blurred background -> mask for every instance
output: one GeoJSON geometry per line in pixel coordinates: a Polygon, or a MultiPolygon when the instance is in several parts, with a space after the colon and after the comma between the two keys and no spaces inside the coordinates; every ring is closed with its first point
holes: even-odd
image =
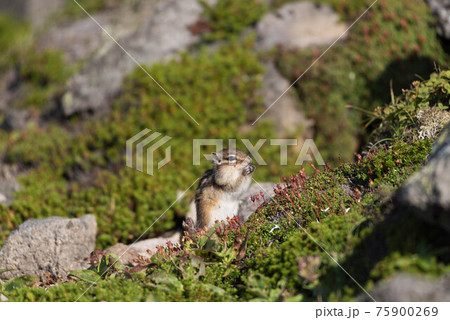
{"type": "MultiPolygon", "coordinates": [[[[374,1],[358,0],[313,0],[309,1],[277,0],[77,0],[0,0],[0,246],[13,228],[28,219],[55,216],[77,217],[94,212],[99,224],[97,244],[101,249],[119,242],[128,243],[137,237],[176,199],[177,193],[189,187],[210,165],[206,160],[199,166],[192,166],[192,138],[247,139],[296,138],[300,144],[289,148],[289,166],[279,166],[279,147],[266,145],[260,151],[267,165],[258,167],[254,177],[259,181],[280,181],[283,176],[300,170],[294,164],[303,140],[313,138],[325,161],[331,165],[348,160],[365,148],[373,128],[383,120],[378,107],[388,104],[415,80],[428,79],[432,71],[448,69],[449,60],[450,10],[446,1],[400,0],[392,1],[380,0],[365,14],[361,16],[374,1]],[[146,127],[171,137],[172,161],[152,177],[125,166],[125,141],[146,127]],[[187,110],[191,118],[130,58],[129,54],[187,110]],[[298,81],[260,118],[261,114],[300,76],[298,81]],[[359,21],[345,34],[346,29],[360,16],[359,21]],[[128,53],[122,50],[111,38],[119,42],[128,53]],[[320,56],[338,39],[328,52],[320,56]]],[[[150,230],[149,237],[158,235],[181,225],[194,193],[194,188],[150,230]]],[[[164,158],[163,148],[158,156],[164,158]]]]}

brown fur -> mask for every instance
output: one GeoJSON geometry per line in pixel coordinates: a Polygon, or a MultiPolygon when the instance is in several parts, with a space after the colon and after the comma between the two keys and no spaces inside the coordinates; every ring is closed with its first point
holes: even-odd
{"type": "Polygon", "coordinates": [[[248,177],[254,170],[254,166],[250,166],[251,158],[242,151],[225,149],[217,153],[212,153],[214,161],[213,169],[207,170],[201,178],[195,195],[195,199],[197,214],[197,226],[201,228],[211,224],[213,217],[214,211],[223,195],[229,192],[231,193],[239,190],[244,180],[250,178],[248,177]],[[235,161],[230,160],[230,156],[235,156],[235,161]]]}

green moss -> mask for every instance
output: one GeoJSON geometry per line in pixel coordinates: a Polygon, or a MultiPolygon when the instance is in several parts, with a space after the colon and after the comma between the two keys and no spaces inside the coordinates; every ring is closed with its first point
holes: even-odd
{"type": "Polygon", "coordinates": [[[27,45],[31,37],[30,29],[27,25],[9,16],[4,14],[0,14],[0,52],[2,52],[0,59],[0,72],[4,72],[6,68],[13,66],[17,55],[23,47],[27,45]]]}
{"type": "Polygon", "coordinates": [[[408,177],[418,169],[424,162],[431,150],[432,140],[420,140],[411,144],[401,141],[394,143],[392,147],[384,152],[377,153],[373,155],[369,155],[369,160],[359,160],[358,165],[344,165],[342,168],[343,172],[347,179],[358,186],[358,188],[373,188],[382,185],[390,185],[397,189],[404,181],[408,177]]]}
{"type": "MultiPolygon", "coordinates": [[[[314,271],[320,276],[326,266],[335,264],[330,258],[317,244],[314,239],[335,259],[339,262],[350,252],[358,239],[352,234],[356,226],[366,219],[359,214],[353,213],[342,217],[333,216],[324,218],[321,222],[313,222],[307,227],[305,231],[299,230],[291,234],[286,241],[279,245],[270,247],[264,251],[260,250],[256,255],[252,265],[252,270],[264,275],[269,279],[267,285],[274,287],[279,281],[283,280],[287,281],[286,289],[302,295],[312,298],[313,292],[307,288],[312,283],[308,283],[308,279],[303,278],[299,273],[298,260],[309,256],[314,257],[319,257],[321,267],[314,271]]],[[[312,281],[314,285],[318,285],[318,281],[312,281]]]]}
{"type": "Polygon", "coordinates": [[[211,6],[205,1],[200,1],[204,8],[203,16],[206,20],[207,28],[211,30],[203,35],[203,39],[208,42],[228,38],[239,35],[244,29],[253,25],[262,18],[267,9],[267,8],[264,2],[256,0],[243,1],[225,0],[219,0],[215,5],[211,6]]]}
{"type": "Polygon", "coordinates": [[[22,84],[25,88],[25,97],[16,102],[16,107],[27,108],[32,107],[39,108],[43,107],[48,101],[56,95],[61,93],[69,77],[73,74],[77,67],[68,64],[64,59],[64,52],[53,50],[48,50],[40,52],[33,48],[29,48],[20,61],[19,77],[22,84]]]}
{"type": "Polygon", "coordinates": [[[4,72],[10,68],[16,68],[18,71],[17,83],[20,87],[21,97],[9,107],[29,108],[31,107],[40,108],[61,91],[70,75],[79,67],[65,62],[63,52],[54,50],[47,50],[43,51],[36,48],[35,40],[31,31],[27,25],[8,16],[0,15],[0,50],[3,54],[0,58],[0,72],[4,72]]]}
{"type": "Polygon", "coordinates": [[[47,289],[41,288],[32,288],[27,286],[23,286],[17,289],[10,291],[3,291],[3,294],[7,296],[10,301],[34,301],[47,302],[60,301],[72,302],[77,300],[81,302],[96,301],[124,301],[128,302],[139,301],[145,301],[147,295],[149,291],[142,283],[130,280],[113,279],[107,280],[100,280],[88,290],[89,284],[81,282],[73,283],[61,283],[56,286],[53,286],[47,289]]]}

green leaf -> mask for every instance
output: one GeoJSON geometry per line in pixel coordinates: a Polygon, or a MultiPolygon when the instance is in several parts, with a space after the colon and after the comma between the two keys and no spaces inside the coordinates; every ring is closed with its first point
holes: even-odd
{"type": "Polygon", "coordinates": [[[211,239],[207,241],[202,248],[202,249],[207,250],[214,249],[216,246],[216,241],[211,239]]]}
{"type": "Polygon", "coordinates": [[[216,286],[207,283],[202,285],[206,290],[218,295],[223,295],[225,294],[225,290],[216,286]]]}
{"type": "Polygon", "coordinates": [[[100,278],[98,274],[95,271],[91,270],[75,270],[77,271],[73,271],[68,275],[71,276],[72,276],[80,280],[88,283],[91,284],[95,283],[100,278]]]}
{"type": "Polygon", "coordinates": [[[205,276],[206,274],[206,268],[205,263],[203,259],[197,256],[193,256],[191,262],[192,266],[198,268],[199,270],[199,271],[196,276],[197,278],[201,276],[205,276]]]}
{"type": "Polygon", "coordinates": [[[151,278],[154,283],[158,286],[158,289],[161,289],[167,292],[176,291],[183,292],[184,288],[183,284],[173,275],[167,273],[163,271],[159,272],[157,272],[152,275],[151,278]]]}

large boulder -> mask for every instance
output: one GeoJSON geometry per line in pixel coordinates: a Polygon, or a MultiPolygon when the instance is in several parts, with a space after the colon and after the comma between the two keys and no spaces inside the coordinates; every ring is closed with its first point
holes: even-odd
{"type": "Polygon", "coordinates": [[[7,279],[23,276],[35,275],[44,280],[47,274],[51,277],[58,279],[65,279],[71,271],[85,269],[89,267],[88,261],[90,253],[94,250],[95,246],[97,223],[94,215],[87,215],[80,218],[74,219],[59,217],[53,217],[35,220],[29,220],[19,226],[17,230],[13,231],[7,239],[0,251],[0,269],[6,269],[7,271],[0,274],[0,278],[7,279]]]}
{"type": "Polygon", "coordinates": [[[434,225],[440,226],[450,232],[450,136],[450,124],[441,133],[436,141],[427,164],[416,174],[408,180],[405,186],[399,190],[398,197],[400,207],[416,215],[422,219],[434,225]]]}
{"type": "MultiPolygon", "coordinates": [[[[450,302],[450,275],[447,275],[437,280],[432,280],[417,276],[408,274],[397,274],[391,278],[376,285],[370,294],[377,302],[450,302]]],[[[361,301],[372,301],[372,299],[366,295],[362,294],[358,300],[361,301]]]]}
{"type": "Polygon", "coordinates": [[[196,22],[201,16],[203,9],[197,0],[168,0],[159,1],[148,18],[138,26],[137,31],[118,40],[127,53],[110,39],[111,45],[108,50],[97,53],[84,67],[81,72],[72,78],[65,94],[62,99],[62,110],[66,117],[76,113],[93,112],[100,112],[110,108],[110,99],[117,95],[124,77],[136,67],[136,62],[148,65],[162,61],[167,61],[177,53],[188,48],[199,40],[199,36],[191,33],[188,27],[196,22]]]}
{"type": "Polygon", "coordinates": [[[339,16],[330,6],[317,4],[307,1],[286,4],[276,12],[266,14],[263,18],[257,25],[258,44],[261,49],[268,50],[275,46],[281,46],[287,49],[301,49],[312,46],[318,46],[331,44],[345,32],[347,25],[339,21],[339,16]]]}

